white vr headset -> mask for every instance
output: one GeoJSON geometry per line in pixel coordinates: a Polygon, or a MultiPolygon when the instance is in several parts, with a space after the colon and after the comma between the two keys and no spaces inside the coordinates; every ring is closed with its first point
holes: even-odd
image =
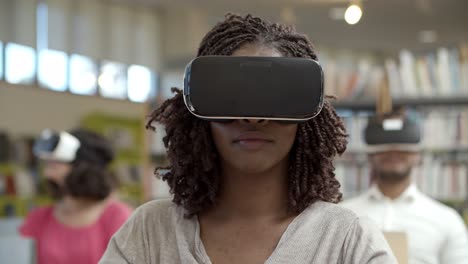
{"type": "Polygon", "coordinates": [[[75,160],[77,152],[81,145],[80,141],[76,137],[65,131],[57,132],[47,129],[42,132],[40,136],[36,141],[34,145],[33,151],[36,156],[41,159],[50,160],[54,160],[64,162],[72,162],[75,160]]]}

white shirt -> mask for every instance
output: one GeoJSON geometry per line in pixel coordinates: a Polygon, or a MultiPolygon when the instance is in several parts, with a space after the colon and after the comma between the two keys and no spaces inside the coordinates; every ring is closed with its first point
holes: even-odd
{"type": "MultiPolygon", "coordinates": [[[[266,260],[265,264],[302,264],[313,263],[321,264],[325,263],[350,264],[392,264],[397,263],[390,249],[381,232],[368,217],[359,217],[352,211],[337,205],[324,202],[317,201],[306,209],[290,223],[270,257],[266,260]]],[[[137,209],[130,218],[112,238],[104,255],[99,263],[108,264],[133,263],[138,264],[151,263],[166,264],[212,264],[200,237],[200,228],[197,217],[185,218],[186,211],[168,200],[162,200],[149,202],[137,209]]],[[[245,241],[251,244],[254,249],[254,242],[245,241]]]]}
{"type": "Polygon", "coordinates": [[[342,202],[342,205],[354,211],[359,215],[365,215],[374,220],[383,231],[396,231],[405,232],[408,238],[409,256],[409,264],[468,264],[468,241],[466,228],[461,218],[455,210],[436,201],[421,193],[413,183],[397,199],[392,200],[384,196],[380,191],[377,186],[373,186],[365,193],[355,198],[342,202]]]}

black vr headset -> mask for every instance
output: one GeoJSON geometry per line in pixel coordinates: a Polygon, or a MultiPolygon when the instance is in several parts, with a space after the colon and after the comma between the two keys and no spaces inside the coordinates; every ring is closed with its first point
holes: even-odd
{"type": "Polygon", "coordinates": [[[373,116],[369,118],[367,126],[365,129],[364,136],[365,141],[369,148],[369,152],[374,152],[385,151],[390,149],[394,149],[410,151],[418,151],[420,148],[419,144],[421,140],[421,132],[420,123],[416,115],[411,113],[407,113],[402,115],[373,116]]]}
{"type": "Polygon", "coordinates": [[[64,162],[72,162],[75,160],[77,152],[81,145],[80,141],[75,137],[69,133],[65,132],[66,131],[57,132],[47,129],[42,132],[40,136],[36,141],[33,148],[33,152],[38,158],[42,159],[59,161],[64,162]]]}
{"type": "Polygon", "coordinates": [[[203,56],[190,61],[185,70],[183,95],[186,107],[194,115],[200,118],[213,121],[226,121],[238,119],[264,119],[291,122],[301,122],[306,121],[318,115],[322,108],[324,95],[322,67],[315,60],[304,58],[276,57],[246,57],[224,56],[203,56]]]}

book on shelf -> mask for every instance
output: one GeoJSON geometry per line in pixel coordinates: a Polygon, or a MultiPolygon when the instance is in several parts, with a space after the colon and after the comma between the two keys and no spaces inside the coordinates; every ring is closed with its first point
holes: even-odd
{"type": "MultiPolygon", "coordinates": [[[[414,55],[410,51],[406,50],[402,50],[399,55],[400,63],[399,72],[401,80],[402,88],[402,93],[409,97],[417,97],[421,94],[420,87],[416,82],[415,61],[414,55]]],[[[401,96],[401,94],[396,94],[395,96],[401,96]]]]}
{"type": "Polygon", "coordinates": [[[337,179],[341,185],[341,191],[343,194],[344,199],[352,198],[364,192],[369,188],[371,184],[370,178],[370,169],[367,164],[358,162],[354,163],[348,162],[346,163],[342,162],[338,162],[335,166],[335,174],[337,179]]]}
{"type": "Polygon", "coordinates": [[[468,96],[468,44],[463,44],[458,47],[452,47],[448,48],[442,47],[432,52],[421,54],[417,54],[405,49],[401,50],[397,58],[383,58],[376,55],[360,56],[345,55],[341,56],[326,56],[321,62],[324,69],[326,93],[337,96],[339,100],[348,100],[367,98],[375,98],[376,89],[382,81],[388,81],[393,98],[423,98],[468,96]]]}
{"type": "Polygon", "coordinates": [[[463,43],[465,44],[460,45],[460,77],[461,75],[460,83],[460,87],[463,91],[467,92],[468,90],[468,43],[463,43]]]}
{"type": "Polygon", "coordinates": [[[462,107],[454,109],[444,109],[436,108],[427,113],[423,122],[423,146],[432,149],[455,149],[468,148],[468,107],[462,107]]]}
{"type": "Polygon", "coordinates": [[[444,161],[443,158],[425,154],[423,158],[422,164],[414,170],[413,175],[415,181],[420,190],[424,193],[438,200],[453,200],[457,201],[466,199],[468,194],[467,191],[468,164],[454,161],[444,161]]]}

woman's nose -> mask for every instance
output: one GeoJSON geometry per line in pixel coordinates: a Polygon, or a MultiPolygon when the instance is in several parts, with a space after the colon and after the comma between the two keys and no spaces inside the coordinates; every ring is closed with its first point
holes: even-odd
{"type": "Polygon", "coordinates": [[[268,124],[269,120],[265,119],[239,119],[240,123],[245,124],[260,125],[264,125],[268,124]]]}

